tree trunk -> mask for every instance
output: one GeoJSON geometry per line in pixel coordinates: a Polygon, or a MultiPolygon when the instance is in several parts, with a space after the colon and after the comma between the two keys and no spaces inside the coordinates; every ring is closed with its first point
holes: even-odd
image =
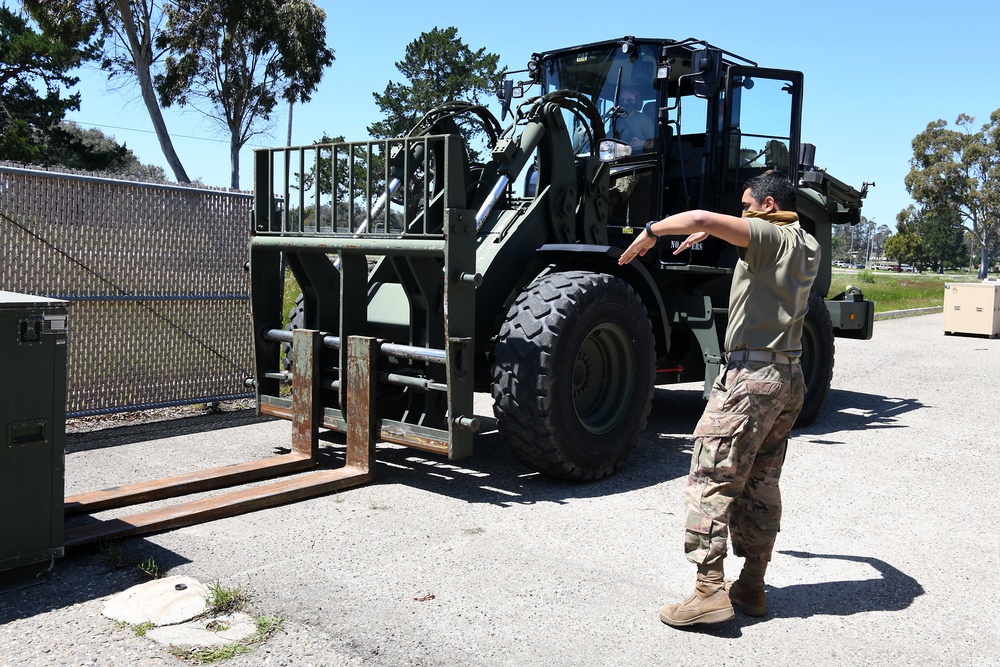
{"type": "Polygon", "coordinates": [[[982,243],[981,262],[979,269],[978,278],[982,280],[987,278],[990,266],[991,258],[989,251],[989,247],[987,243],[982,243]]]}
{"type": "Polygon", "coordinates": [[[191,183],[174,149],[153,87],[150,69],[152,55],[148,32],[144,34],[144,41],[140,42],[134,16],[128,0],[115,0],[115,5],[120,13],[123,27],[127,36],[132,54],[132,59],[139,84],[142,97],[164,156],[177,181],[184,184],[191,183]]]}
{"type": "Polygon", "coordinates": [[[235,136],[232,136],[230,143],[231,177],[231,189],[238,190],[240,183],[240,146],[235,136]]]}

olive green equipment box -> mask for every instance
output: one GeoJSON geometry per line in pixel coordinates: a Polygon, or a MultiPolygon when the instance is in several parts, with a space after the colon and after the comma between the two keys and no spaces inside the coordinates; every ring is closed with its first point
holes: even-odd
{"type": "Polygon", "coordinates": [[[54,299],[0,291],[0,353],[6,377],[0,388],[0,425],[3,429],[3,442],[0,448],[0,590],[32,583],[52,567],[56,558],[63,555],[63,510],[67,338],[67,303],[54,299]]]}

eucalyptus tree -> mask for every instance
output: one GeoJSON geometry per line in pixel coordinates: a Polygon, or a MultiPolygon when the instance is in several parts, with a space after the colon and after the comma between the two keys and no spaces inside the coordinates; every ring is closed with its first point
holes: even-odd
{"type": "Polygon", "coordinates": [[[962,113],[954,123],[959,129],[951,129],[943,119],[932,122],[912,141],[913,155],[910,161],[911,170],[905,178],[906,189],[922,208],[959,220],[969,230],[980,250],[979,278],[985,278],[993,259],[1000,251],[1000,109],[992,113],[989,121],[978,131],[973,131],[974,118],[962,113]]]}
{"type": "Polygon", "coordinates": [[[189,183],[189,178],[175,149],[166,125],[153,83],[155,73],[161,64],[165,53],[154,45],[163,20],[164,5],[156,0],[24,0],[24,4],[35,18],[52,30],[58,30],[59,26],[76,25],[96,25],[103,40],[102,68],[113,82],[128,82],[136,84],[165,159],[178,182],[189,183]]]}
{"type": "Polygon", "coordinates": [[[324,71],[334,60],[334,52],[326,45],[325,12],[309,0],[179,0],[165,8],[166,21],[156,41],[157,47],[167,52],[162,73],[155,75],[155,85],[164,106],[190,107],[221,127],[229,136],[232,188],[239,188],[239,151],[252,137],[267,131],[272,114],[280,101],[292,104],[308,101],[322,79],[324,71]]]}

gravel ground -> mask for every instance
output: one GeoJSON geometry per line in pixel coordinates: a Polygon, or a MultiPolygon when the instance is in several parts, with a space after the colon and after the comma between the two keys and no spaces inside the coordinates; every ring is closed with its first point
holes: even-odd
{"type": "MultiPolygon", "coordinates": [[[[479,665],[600,666],[710,663],[718,665],[999,665],[1000,625],[995,612],[1000,538],[995,518],[1000,510],[1000,453],[998,449],[1000,340],[941,334],[941,313],[877,322],[872,342],[838,340],[833,390],[817,423],[794,433],[783,477],[785,520],[769,575],[769,615],[678,631],[658,622],[657,607],[689,594],[695,572],[682,556],[682,494],[690,454],[691,432],[703,406],[698,387],[658,388],[646,434],[626,467],[608,481],[585,485],[561,483],[530,473],[510,458],[493,426],[488,396],[477,397],[484,425],[473,457],[455,463],[395,446],[380,447],[376,483],[334,495],[124,542],[130,563],[151,557],[163,571],[247,589],[256,613],[282,616],[283,630],[227,665],[479,665]]],[[[144,580],[136,567],[115,568],[93,547],[68,553],[45,583],[0,595],[0,665],[178,665],[166,649],[99,615],[107,597],[144,580]]],[[[80,432],[68,437],[67,494],[267,455],[288,449],[290,424],[264,420],[242,411],[80,432]]],[[[333,439],[323,447],[324,459],[336,465],[343,448],[333,439]]],[[[727,574],[736,575],[741,560],[731,558],[727,574]]]]}

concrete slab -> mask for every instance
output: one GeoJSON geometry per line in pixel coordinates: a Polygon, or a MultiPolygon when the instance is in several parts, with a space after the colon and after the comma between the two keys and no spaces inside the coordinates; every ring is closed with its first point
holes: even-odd
{"type": "Polygon", "coordinates": [[[102,611],[102,615],[117,621],[136,625],[151,623],[157,626],[172,625],[186,622],[206,612],[208,591],[206,587],[196,580],[188,576],[172,576],[147,582],[128,589],[110,598],[102,611]]]}
{"type": "Polygon", "coordinates": [[[146,637],[164,645],[186,648],[221,646],[247,640],[256,634],[257,629],[255,620],[248,614],[238,612],[231,615],[200,619],[181,624],[154,628],[146,633],[146,637]]]}

